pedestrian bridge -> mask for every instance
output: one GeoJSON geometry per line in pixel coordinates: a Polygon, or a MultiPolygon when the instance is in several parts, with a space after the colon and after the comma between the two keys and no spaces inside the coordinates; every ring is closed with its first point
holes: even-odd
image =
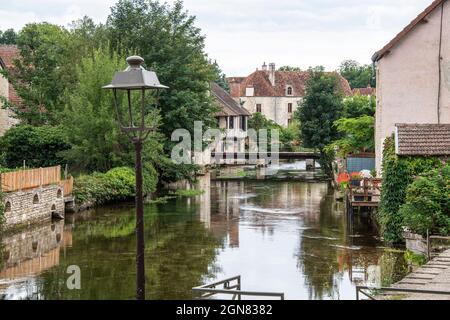
{"type": "Polygon", "coordinates": [[[211,155],[212,158],[235,160],[240,159],[247,159],[245,160],[254,159],[266,159],[271,160],[275,159],[284,160],[316,160],[320,158],[320,153],[312,152],[278,152],[274,153],[270,152],[263,153],[265,152],[223,152],[225,153],[212,152],[211,155]]]}

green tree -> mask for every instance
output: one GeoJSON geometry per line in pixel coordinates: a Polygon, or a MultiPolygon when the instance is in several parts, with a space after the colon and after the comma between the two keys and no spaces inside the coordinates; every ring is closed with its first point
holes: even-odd
{"type": "Polygon", "coordinates": [[[226,75],[224,74],[220,68],[219,63],[218,65],[217,61],[213,61],[215,62],[212,65],[213,69],[215,73],[216,77],[214,81],[217,84],[228,93],[230,92],[230,88],[228,83],[226,75]]]}
{"type": "Polygon", "coordinates": [[[340,156],[345,157],[350,153],[369,152],[373,152],[375,148],[374,144],[375,124],[375,119],[371,116],[362,116],[358,118],[342,118],[336,121],[335,125],[337,129],[344,137],[334,142],[326,149],[331,152],[336,147],[338,147],[340,156]]]}
{"type": "Polygon", "coordinates": [[[355,88],[364,88],[370,85],[373,87],[375,87],[373,76],[372,65],[362,65],[357,62],[353,60],[346,60],[341,63],[339,68],[339,72],[343,77],[347,79],[352,89],[355,88]]]}
{"type": "Polygon", "coordinates": [[[424,174],[414,181],[408,188],[406,192],[405,204],[400,208],[399,215],[403,218],[403,222],[405,226],[410,228],[414,232],[421,234],[425,237],[428,229],[433,234],[440,234],[446,237],[450,232],[450,199],[449,195],[450,187],[450,164],[441,168],[436,169],[424,174]]]}
{"type": "Polygon", "coordinates": [[[302,71],[300,67],[287,66],[283,66],[278,69],[280,71],[294,71],[298,72],[302,71]]]}
{"type": "MultiPolygon", "coordinates": [[[[116,116],[113,107],[113,99],[112,94],[101,87],[110,82],[113,74],[117,71],[125,68],[124,59],[115,55],[111,56],[107,49],[100,49],[95,51],[94,55],[83,58],[76,71],[78,82],[75,87],[67,90],[66,95],[67,105],[61,117],[67,138],[73,148],[63,153],[65,157],[76,171],[87,172],[98,171],[105,172],[116,166],[133,165],[133,150],[130,142],[127,137],[120,133],[116,116]]],[[[150,161],[157,159],[162,151],[162,147],[158,141],[159,135],[155,133],[149,138],[144,146],[145,160],[150,161]]],[[[159,116],[155,111],[148,110],[156,120],[159,116]]]]}
{"type": "Polygon", "coordinates": [[[376,98],[373,96],[370,97],[361,95],[355,95],[344,99],[344,109],[342,117],[347,118],[358,118],[364,116],[375,116],[376,106],[376,98]]]}
{"type": "Polygon", "coordinates": [[[305,95],[300,107],[296,112],[294,116],[301,124],[301,135],[303,146],[309,148],[314,148],[319,150],[321,154],[321,158],[320,163],[326,174],[332,174],[332,156],[327,152],[325,147],[340,137],[336,127],[334,126],[334,122],[340,118],[343,108],[343,94],[339,84],[339,80],[336,74],[325,73],[323,67],[318,67],[309,70],[309,77],[306,83],[305,91],[305,95]]]}
{"type": "Polygon", "coordinates": [[[1,31],[0,29],[0,44],[11,45],[16,44],[17,38],[17,33],[13,30],[15,29],[8,29],[4,31],[1,31]]]}
{"type": "MultiPolygon", "coordinates": [[[[218,126],[214,116],[218,110],[209,94],[209,83],[216,80],[217,74],[204,52],[204,39],[199,28],[195,27],[195,17],[189,15],[184,9],[181,1],[177,1],[171,6],[154,1],[134,0],[121,0],[113,7],[107,23],[111,46],[124,54],[139,54],[145,59],[148,69],[154,70],[162,83],[168,85],[170,89],[162,91],[159,99],[162,119],[161,131],[165,138],[165,151],[168,155],[176,142],[169,141],[173,131],[180,128],[187,129],[193,134],[194,126],[194,121],[202,121],[205,129],[218,126]]],[[[182,171],[186,170],[185,166],[177,166],[182,171]]]]}
{"type": "Polygon", "coordinates": [[[66,84],[65,79],[71,74],[67,72],[68,65],[67,61],[68,51],[69,35],[68,31],[58,26],[47,23],[33,23],[25,26],[19,33],[17,40],[17,44],[20,52],[21,58],[14,61],[14,69],[13,73],[5,73],[6,76],[13,85],[22,100],[23,108],[9,104],[6,106],[14,111],[19,119],[28,124],[34,125],[55,124],[55,111],[61,110],[63,105],[62,100],[63,94],[66,84]]]}
{"type": "Polygon", "coordinates": [[[22,167],[25,160],[28,167],[44,167],[64,164],[64,160],[59,153],[70,148],[70,144],[64,139],[64,132],[62,128],[49,126],[35,127],[28,125],[21,125],[12,128],[7,131],[4,136],[0,138],[0,150],[2,150],[5,163],[7,167],[13,168],[22,167]]]}

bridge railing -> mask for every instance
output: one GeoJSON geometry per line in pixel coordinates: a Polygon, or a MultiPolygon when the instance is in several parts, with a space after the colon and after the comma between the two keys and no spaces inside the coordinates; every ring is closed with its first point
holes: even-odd
{"type": "Polygon", "coordinates": [[[227,279],[217,282],[198,287],[193,288],[192,291],[200,294],[200,299],[206,299],[218,295],[231,295],[233,300],[241,300],[243,296],[256,297],[260,297],[277,298],[284,301],[284,293],[264,292],[249,291],[245,291],[241,290],[241,276],[237,276],[232,278],[227,279]]]}

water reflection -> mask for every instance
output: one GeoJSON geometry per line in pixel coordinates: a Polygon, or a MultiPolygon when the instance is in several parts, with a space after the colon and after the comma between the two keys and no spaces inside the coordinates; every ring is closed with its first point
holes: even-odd
{"type": "MultiPolygon", "coordinates": [[[[288,181],[231,181],[213,180],[208,175],[201,178],[198,187],[205,191],[202,195],[189,199],[177,199],[165,204],[147,206],[145,214],[147,292],[150,299],[192,299],[191,287],[241,274],[244,290],[285,292],[287,299],[353,299],[355,295],[354,286],[357,282],[372,285],[386,284],[405,272],[403,253],[382,249],[368,216],[361,215],[349,226],[341,204],[335,202],[327,183],[311,183],[288,181]]],[[[3,238],[5,264],[0,269],[0,291],[4,299],[133,299],[135,287],[135,219],[132,204],[90,211],[73,217],[64,223],[49,224],[3,238]],[[65,284],[67,277],[66,270],[69,265],[79,265],[82,273],[82,290],[69,291],[65,284]]]]}

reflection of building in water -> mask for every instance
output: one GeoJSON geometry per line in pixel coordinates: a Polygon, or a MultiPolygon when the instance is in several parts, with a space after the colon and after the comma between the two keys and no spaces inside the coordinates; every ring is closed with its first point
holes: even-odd
{"type": "Polygon", "coordinates": [[[210,173],[208,173],[204,176],[198,177],[198,188],[204,192],[201,195],[197,197],[196,201],[198,201],[200,208],[200,219],[205,225],[209,230],[211,226],[211,182],[210,173]]]}
{"type": "Polygon", "coordinates": [[[59,221],[54,223],[37,226],[3,238],[2,244],[3,268],[0,272],[0,279],[12,280],[39,274],[46,270],[59,265],[60,253],[60,247],[71,246],[72,242],[72,234],[70,230],[64,230],[64,221],[59,221]]]}
{"type": "Polygon", "coordinates": [[[213,208],[211,212],[211,231],[218,237],[225,237],[228,239],[230,247],[239,247],[239,222],[240,206],[242,198],[241,197],[246,194],[244,182],[213,181],[211,191],[212,192],[211,197],[213,204],[213,208]]]}

